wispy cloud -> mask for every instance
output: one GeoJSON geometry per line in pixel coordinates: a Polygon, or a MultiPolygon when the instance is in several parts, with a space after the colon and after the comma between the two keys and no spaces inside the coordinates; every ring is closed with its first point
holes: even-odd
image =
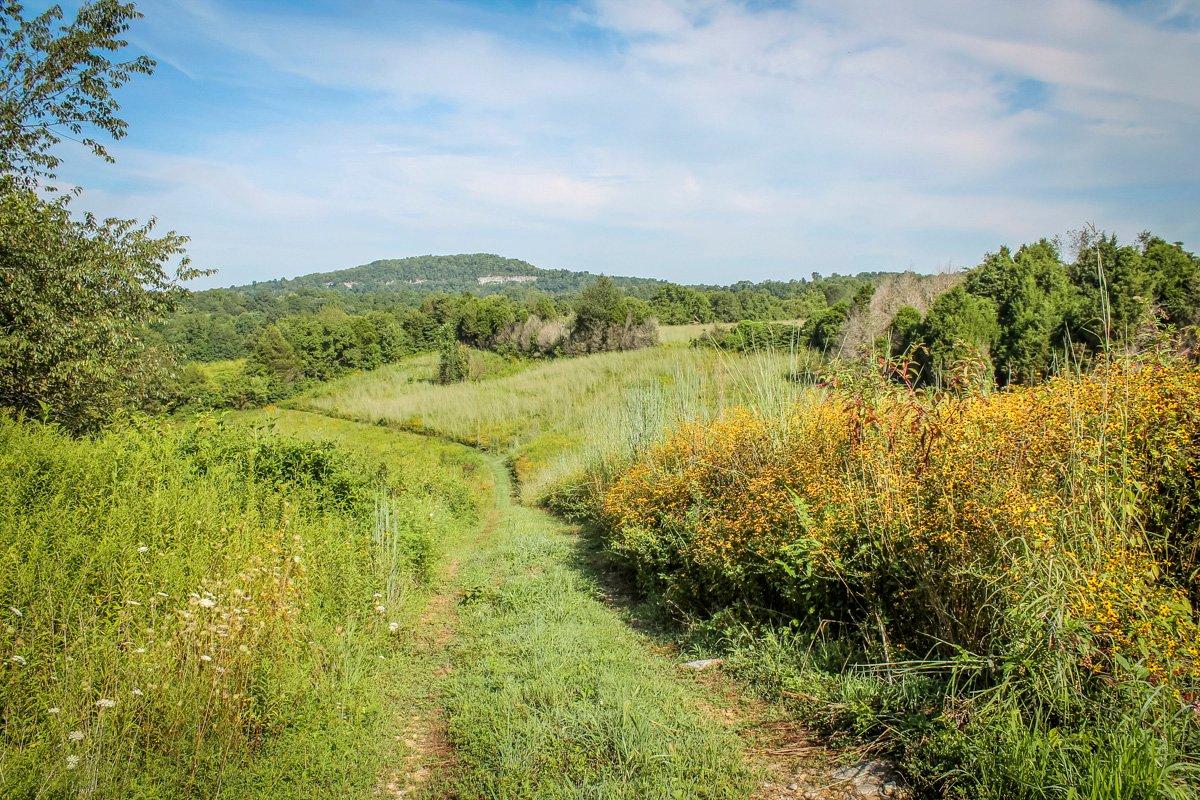
{"type": "Polygon", "coordinates": [[[169,65],[125,103],[135,127],[116,168],[82,168],[77,177],[100,209],[149,216],[192,234],[196,259],[222,267],[222,283],[289,274],[420,252],[497,251],[539,263],[707,282],[824,271],[974,263],[985,250],[1092,221],[1129,235],[1149,226],[1176,240],[1200,241],[1200,83],[1200,44],[1195,3],[1162,2],[1124,8],[1090,0],[1013,3],[935,0],[905,5],[823,0],[796,5],[750,5],[722,0],[609,0],[502,12],[461,4],[246,5],[206,0],[164,0],[150,5],[138,41],[169,65]]]}

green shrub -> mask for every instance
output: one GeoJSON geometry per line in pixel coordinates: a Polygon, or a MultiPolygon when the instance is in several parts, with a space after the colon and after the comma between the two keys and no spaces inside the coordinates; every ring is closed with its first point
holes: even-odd
{"type": "Polygon", "coordinates": [[[447,332],[440,347],[437,380],[438,384],[447,384],[464,382],[469,376],[470,368],[469,357],[466,348],[447,332]]]}

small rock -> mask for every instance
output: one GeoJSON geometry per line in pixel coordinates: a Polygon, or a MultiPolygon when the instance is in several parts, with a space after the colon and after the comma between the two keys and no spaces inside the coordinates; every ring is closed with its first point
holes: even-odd
{"type": "Polygon", "coordinates": [[[850,796],[866,800],[877,800],[881,798],[902,798],[907,796],[908,792],[900,782],[899,777],[887,763],[882,761],[869,761],[838,770],[832,776],[835,781],[845,784],[850,796]]]}
{"type": "Polygon", "coordinates": [[[715,666],[718,666],[725,661],[721,658],[713,658],[709,659],[702,659],[685,662],[682,666],[688,669],[699,671],[715,666]]]}

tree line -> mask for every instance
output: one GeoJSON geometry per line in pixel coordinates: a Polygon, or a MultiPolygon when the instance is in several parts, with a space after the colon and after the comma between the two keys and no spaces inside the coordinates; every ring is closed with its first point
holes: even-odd
{"type": "Polygon", "coordinates": [[[937,298],[924,316],[911,307],[901,308],[891,323],[886,347],[893,356],[910,356],[909,378],[925,384],[945,384],[955,370],[973,362],[975,375],[1000,386],[1038,382],[1063,371],[1089,368],[1105,352],[1138,350],[1194,329],[1200,322],[1200,259],[1178,243],[1144,232],[1134,243],[1121,244],[1115,235],[1088,229],[1073,236],[1071,258],[1064,258],[1062,244],[1046,238],[1020,247],[1014,252],[1005,247],[985,256],[982,263],[967,273],[962,283],[937,298]]]}

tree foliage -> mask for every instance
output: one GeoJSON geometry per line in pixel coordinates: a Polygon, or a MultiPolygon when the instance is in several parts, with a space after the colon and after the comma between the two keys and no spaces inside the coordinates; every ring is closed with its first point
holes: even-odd
{"type": "Polygon", "coordinates": [[[30,185],[35,178],[52,177],[61,160],[53,149],[64,137],[79,142],[96,155],[109,161],[113,160],[96,134],[104,133],[116,140],[126,135],[127,123],[118,116],[119,106],[112,93],[136,74],[150,75],[156,64],[144,54],[125,61],[112,58],[128,44],[121,37],[129,28],[130,22],[140,17],[133,4],[106,0],[95,0],[82,6],[72,21],[63,25],[64,13],[57,5],[32,18],[25,18],[21,3],[0,1],[0,171],[30,185]]]}
{"type": "Polygon", "coordinates": [[[469,374],[469,358],[465,348],[454,336],[452,330],[447,327],[444,333],[442,344],[439,350],[438,383],[443,384],[459,383],[466,380],[469,374]]]}
{"type": "Polygon", "coordinates": [[[1115,236],[1088,228],[1073,237],[1074,259],[1065,261],[1058,242],[1045,239],[1020,247],[1014,255],[1006,246],[986,256],[980,265],[967,273],[964,283],[937,299],[918,328],[917,335],[903,346],[920,348],[925,381],[940,383],[950,366],[964,358],[983,358],[990,362],[996,384],[1039,382],[1069,367],[1088,366],[1113,349],[1135,350],[1169,331],[1178,331],[1200,324],[1200,260],[1178,243],[1172,244],[1147,232],[1133,244],[1121,245],[1115,236]]]}
{"type": "Polygon", "coordinates": [[[153,223],[141,225],[129,220],[73,219],[63,202],[45,202],[31,190],[10,186],[0,194],[0,406],[24,414],[45,415],[76,432],[95,428],[116,410],[153,395],[158,361],[139,333],[146,324],[173,310],[184,292],[178,282],[198,274],[182,255],[185,238],[174,233],[153,236],[153,223]]]}
{"type": "Polygon", "coordinates": [[[922,353],[930,375],[940,382],[958,363],[975,356],[987,357],[994,345],[999,333],[996,305],[992,300],[970,293],[960,284],[937,298],[927,314],[923,324],[923,338],[927,349],[922,353]]]}
{"type": "Polygon", "coordinates": [[[159,378],[168,360],[146,343],[145,326],[172,311],[186,293],[180,283],[199,274],[182,254],[186,238],[175,233],[153,236],[154,223],[140,224],[131,220],[72,217],[66,197],[50,202],[38,193],[38,179],[50,178],[61,160],[53,148],[64,138],[76,139],[101,158],[112,159],[95,135],[123,136],[126,128],[113,92],[136,74],[149,74],[155,64],[145,56],[122,62],[111,57],[127,45],[120,37],[139,15],[131,4],[99,0],[81,6],[71,23],[62,24],[63,10],[55,5],[36,17],[26,18],[19,2],[0,3],[0,406],[18,413],[43,415],[78,433],[96,428],[120,408],[158,397],[162,393],[159,378]]]}

